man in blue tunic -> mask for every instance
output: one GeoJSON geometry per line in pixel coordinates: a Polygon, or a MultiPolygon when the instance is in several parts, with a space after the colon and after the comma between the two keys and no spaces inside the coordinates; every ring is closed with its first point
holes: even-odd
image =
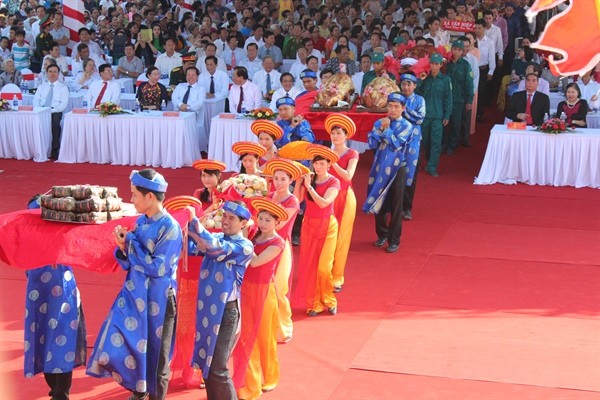
{"type": "Polygon", "coordinates": [[[281,147],[291,142],[301,140],[310,142],[314,142],[314,134],[309,122],[304,119],[301,115],[295,115],[295,110],[296,102],[290,97],[283,97],[277,100],[276,105],[278,109],[280,118],[276,122],[282,129],[284,133],[281,139],[276,142],[276,147],[281,147]]]}
{"type": "MultiPolygon", "coordinates": [[[[49,387],[52,400],[68,400],[71,386],[73,368],[85,364],[87,347],[84,317],[79,293],[72,268],[66,265],[56,264],[33,269],[27,271],[27,289],[24,337],[24,372],[27,379],[42,371],[49,387]]],[[[28,208],[39,208],[38,196],[29,202],[28,208]]]]}
{"type": "Polygon", "coordinates": [[[242,235],[242,231],[252,215],[243,203],[228,201],[223,205],[222,233],[213,234],[207,231],[196,217],[193,209],[189,207],[190,213],[189,234],[191,241],[189,250],[193,253],[203,253],[204,257],[201,267],[198,292],[198,306],[196,322],[196,340],[193,357],[193,366],[202,370],[205,381],[208,400],[225,400],[238,399],[227,365],[234,343],[240,315],[239,310],[240,290],[246,269],[253,255],[253,243],[242,235]]]}
{"type": "Polygon", "coordinates": [[[423,97],[415,93],[417,83],[417,79],[413,72],[409,72],[401,75],[401,92],[406,98],[406,107],[402,116],[416,128],[415,134],[410,142],[406,158],[407,169],[406,184],[403,201],[403,218],[407,220],[412,220],[412,205],[416,188],[418,169],[420,164],[419,160],[421,136],[421,126],[426,114],[426,108],[425,101],[423,97]]]}
{"type": "Polygon", "coordinates": [[[375,155],[369,178],[367,200],[362,208],[365,213],[375,213],[375,218],[377,239],[374,244],[377,248],[383,246],[387,240],[388,246],[385,252],[392,253],[398,252],[402,227],[402,212],[403,196],[406,175],[413,176],[415,165],[406,165],[406,154],[413,136],[418,133],[418,129],[402,117],[407,101],[406,97],[399,92],[388,95],[388,116],[375,122],[373,129],[368,135],[369,147],[377,149],[375,155]],[[389,224],[387,220],[387,213],[391,214],[389,224]]]}
{"type": "Polygon", "coordinates": [[[130,400],[147,399],[165,400],[168,387],[170,357],[172,352],[176,309],[175,299],[177,266],[182,248],[182,231],[176,220],[164,210],[162,204],[168,184],[162,175],[150,168],[140,171],[133,171],[130,177],[132,196],[131,200],[140,216],[132,230],[119,226],[115,228],[114,236],[117,244],[115,256],[120,266],[127,271],[126,280],[99,332],[87,372],[90,376],[101,377],[112,376],[115,381],[132,392],[130,400]]]}

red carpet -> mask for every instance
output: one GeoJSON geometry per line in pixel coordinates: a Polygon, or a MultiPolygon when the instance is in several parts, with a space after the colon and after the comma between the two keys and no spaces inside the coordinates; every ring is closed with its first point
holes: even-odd
{"type": "MultiPolygon", "coordinates": [[[[343,292],[338,295],[340,313],[335,316],[304,317],[303,310],[295,310],[295,336],[289,344],[280,346],[281,382],[275,391],[264,394],[263,399],[307,400],[368,399],[493,399],[600,399],[599,319],[600,311],[600,190],[515,185],[472,186],[481,164],[491,123],[479,126],[471,149],[459,149],[454,157],[442,156],[439,179],[420,173],[412,220],[404,224],[400,252],[393,256],[371,247],[374,239],[373,217],[358,213],[343,292]]],[[[48,190],[51,184],[92,183],[117,186],[125,199],[129,196],[128,176],[133,167],[85,164],[77,165],[0,160],[0,186],[2,190],[0,213],[22,209],[31,195],[48,190]]],[[[0,318],[0,399],[47,399],[47,386],[40,375],[26,381],[22,375],[22,332],[25,279],[22,271],[0,269],[0,290],[3,295],[0,318]]],[[[85,309],[90,346],[123,280],[123,274],[105,275],[76,271],[85,309]]],[[[72,399],[118,400],[128,395],[112,381],[88,378],[80,367],[74,375],[72,399]]],[[[170,183],[169,195],[189,194],[201,184],[197,171],[190,169],[160,169],[170,183]]],[[[355,180],[358,203],[362,205],[372,155],[362,156],[355,180]]],[[[171,388],[168,399],[204,399],[205,391],[171,388]]]]}

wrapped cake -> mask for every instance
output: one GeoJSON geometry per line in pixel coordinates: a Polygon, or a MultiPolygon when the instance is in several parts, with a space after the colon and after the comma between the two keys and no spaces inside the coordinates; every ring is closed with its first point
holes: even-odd
{"type": "Polygon", "coordinates": [[[362,102],[364,106],[370,109],[384,109],[387,105],[387,98],[390,93],[399,92],[400,90],[396,83],[390,79],[385,77],[379,77],[370,82],[366,87],[362,98],[362,102]]]}
{"type": "Polygon", "coordinates": [[[315,100],[321,107],[337,107],[339,102],[350,103],[353,94],[355,90],[351,77],[347,74],[343,73],[337,73],[322,86],[315,100]]]}
{"type": "Polygon", "coordinates": [[[122,204],[122,199],[118,197],[117,188],[113,187],[106,187],[95,185],[68,185],[64,186],[53,186],[49,195],[43,195],[39,198],[42,210],[41,215],[43,219],[65,222],[75,222],[92,224],[103,223],[110,220],[121,218],[123,215],[121,210],[122,204]]]}

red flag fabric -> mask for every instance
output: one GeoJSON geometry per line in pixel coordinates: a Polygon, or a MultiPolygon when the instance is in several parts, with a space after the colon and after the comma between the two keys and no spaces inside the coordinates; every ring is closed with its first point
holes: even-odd
{"type": "Polygon", "coordinates": [[[70,55],[72,50],[76,43],[80,41],[78,33],[78,30],[84,26],[84,2],[80,0],[63,0],[63,10],[64,18],[63,22],[65,27],[69,29],[70,40],[67,46],[68,48],[68,54],[70,55]]]}
{"type": "MultiPolygon", "coordinates": [[[[532,44],[532,48],[558,53],[564,57],[560,60],[556,60],[553,56],[549,57],[551,72],[556,75],[582,75],[593,68],[600,60],[600,0],[571,0],[569,7],[563,12],[553,17],[548,23],[539,40],[532,44]]],[[[558,4],[564,0],[537,0],[532,7],[530,15],[558,4]]]]}

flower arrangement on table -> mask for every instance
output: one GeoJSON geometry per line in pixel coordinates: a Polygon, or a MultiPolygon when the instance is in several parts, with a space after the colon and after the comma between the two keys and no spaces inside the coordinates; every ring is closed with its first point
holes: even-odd
{"type": "Polygon", "coordinates": [[[0,99],[0,111],[11,111],[12,109],[10,102],[8,100],[0,99]]]}
{"type": "Polygon", "coordinates": [[[100,113],[100,116],[105,117],[109,115],[121,114],[128,113],[124,110],[118,105],[114,103],[110,102],[104,102],[106,103],[101,103],[97,108],[100,113]]]}
{"type": "Polygon", "coordinates": [[[276,90],[269,90],[263,97],[264,100],[270,102],[272,99],[273,95],[275,91],[276,90]]]}
{"type": "Polygon", "coordinates": [[[221,194],[219,197],[225,200],[240,200],[240,199],[264,196],[268,195],[267,183],[265,179],[259,176],[244,174],[239,174],[232,177],[222,183],[220,188],[221,194]]]}
{"type": "Polygon", "coordinates": [[[537,130],[545,133],[554,134],[558,134],[566,132],[568,129],[565,121],[557,118],[552,118],[543,123],[537,130]]]}
{"type": "Polygon", "coordinates": [[[265,107],[260,107],[262,108],[255,109],[251,111],[247,114],[248,117],[256,119],[261,119],[272,120],[276,118],[276,114],[269,108],[265,107]]]}

